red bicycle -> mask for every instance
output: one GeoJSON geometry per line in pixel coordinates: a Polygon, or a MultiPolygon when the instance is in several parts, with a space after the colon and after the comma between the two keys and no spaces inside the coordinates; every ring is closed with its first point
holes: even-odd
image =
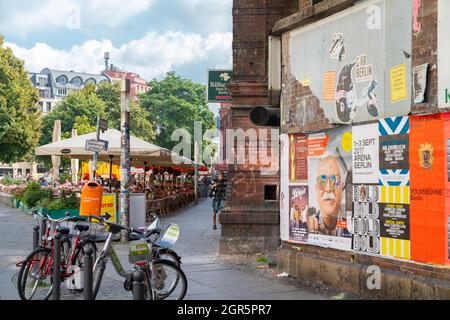
{"type": "Polygon", "coordinates": [[[89,224],[78,223],[86,221],[82,218],[68,216],[62,219],[52,219],[50,216],[44,217],[36,212],[35,215],[39,215],[46,223],[46,227],[41,246],[32,252],[20,265],[20,269],[17,281],[17,286],[19,295],[22,300],[48,300],[52,294],[53,286],[52,280],[54,249],[54,235],[59,232],[62,236],[61,245],[61,283],[65,281],[69,290],[81,290],[83,289],[80,277],[83,267],[85,250],[89,247],[94,251],[94,262],[96,257],[97,247],[94,240],[81,236],[82,233],[88,231],[90,228],[89,224]],[[72,228],[60,225],[64,222],[73,223],[72,228]]]}

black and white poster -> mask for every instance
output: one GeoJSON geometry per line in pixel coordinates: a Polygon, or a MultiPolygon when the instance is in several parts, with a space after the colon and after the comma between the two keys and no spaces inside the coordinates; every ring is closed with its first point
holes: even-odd
{"type": "Polygon", "coordinates": [[[378,185],[354,185],[353,200],[352,233],[352,248],[354,251],[372,254],[380,254],[380,218],[379,220],[380,210],[378,202],[380,194],[379,187],[378,185]]]}
{"type": "Polygon", "coordinates": [[[404,240],[410,240],[410,236],[409,217],[410,206],[405,204],[383,204],[379,203],[380,211],[381,233],[381,237],[386,238],[404,240]]]}

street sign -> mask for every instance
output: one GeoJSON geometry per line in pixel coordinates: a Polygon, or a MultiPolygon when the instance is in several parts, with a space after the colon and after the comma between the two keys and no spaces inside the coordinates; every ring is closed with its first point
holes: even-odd
{"type": "Polygon", "coordinates": [[[99,129],[103,131],[101,132],[104,132],[108,130],[108,124],[107,120],[101,119],[100,117],[99,122],[99,129]]]}
{"type": "Polygon", "coordinates": [[[228,87],[228,86],[233,79],[233,70],[208,70],[208,78],[207,99],[209,103],[231,102],[232,100],[228,87]]]}
{"type": "Polygon", "coordinates": [[[107,151],[108,149],[109,142],[104,140],[88,140],[86,141],[85,150],[93,152],[107,151]]]}

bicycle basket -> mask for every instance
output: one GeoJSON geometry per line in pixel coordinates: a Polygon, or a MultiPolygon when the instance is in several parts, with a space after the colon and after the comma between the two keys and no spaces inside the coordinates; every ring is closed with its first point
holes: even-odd
{"type": "Polygon", "coordinates": [[[133,264],[136,263],[149,261],[152,259],[152,255],[151,250],[146,242],[138,241],[134,241],[130,243],[129,258],[129,262],[133,264]]]}
{"type": "Polygon", "coordinates": [[[170,224],[168,228],[156,239],[155,244],[160,247],[165,248],[169,248],[173,246],[177,241],[179,236],[179,231],[180,233],[179,226],[176,224],[170,224]]]}

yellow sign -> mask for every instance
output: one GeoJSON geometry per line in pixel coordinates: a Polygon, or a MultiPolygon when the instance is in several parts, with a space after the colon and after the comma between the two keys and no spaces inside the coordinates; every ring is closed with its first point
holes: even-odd
{"type": "Polygon", "coordinates": [[[391,94],[391,100],[393,103],[405,100],[408,98],[407,83],[407,67],[405,63],[396,67],[392,68],[390,72],[391,94]]]}
{"type": "Polygon", "coordinates": [[[335,100],[335,86],[336,72],[332,71],[324,73],[323,86],[323,100],[327,101],[331,101],[335,100]]]}
{"type": "Polygon", "coordinates": [[[353,142],[352,133],[350,132],[345,132],[342,137],[342,147],[344,151],[348,153],[349,152],[352,150],[353,142]]]}
{"type": "Polygon", "coordinates": [[[108,221],[112,222],[113,223],[117,223],[116,220],[116,195],[114,194],[103,194],[102,201],[101,215],[103,215],[107,213],[112,216],[111,217],[108,221]]]}

